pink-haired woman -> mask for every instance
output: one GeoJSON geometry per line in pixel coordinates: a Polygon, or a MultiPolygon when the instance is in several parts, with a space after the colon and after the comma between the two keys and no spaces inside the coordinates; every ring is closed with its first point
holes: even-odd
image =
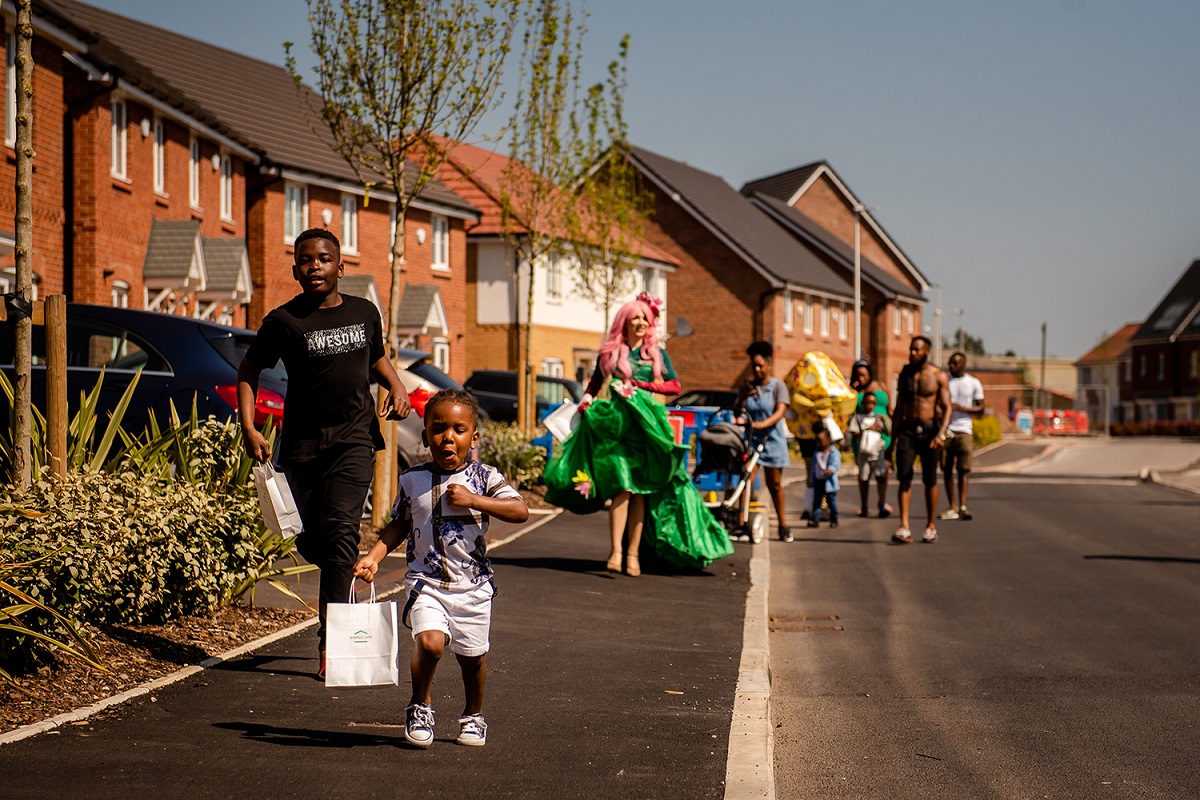
{"type": "Polygon", "coordinates": [[[599,351],[598,365],[587,388],[580,426],[564,441],[546,467],[547,500],[576,513],[590,513],[609,506],[611,548],[607,570],[639,575],[643,531],[657,558],[679,567],[705,567],[714,560],[733,553],[727,533],[703,504],[688,477],[684,458],[688,446],[677,444],[662,403],[654,396],[679,393],[680,385],[666,351],[658,341],[656,327],[661,301],[644,293],[620,308],[599,351]]]}

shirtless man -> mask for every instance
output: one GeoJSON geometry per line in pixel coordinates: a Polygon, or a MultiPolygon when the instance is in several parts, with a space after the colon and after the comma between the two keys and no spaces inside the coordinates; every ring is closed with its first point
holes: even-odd
{"type": "Polygon", "coordinates": [[[927,525],[923,537],[925,543],[937,542],[935,519],[938,500],[937,472],[940,452],[951,417],[951,404],[947,378],[943,372],[929,362],[931,343],[926,337],[918,336],[912,339],[909,351],[909,363],[901,370],[898,381],[897,400],[893,414],[901,525],[892,538],[896,542],[909,544],[912,540],[909,519],[915,458],[919,456],[921,460],[927,515],[927,525]]]}

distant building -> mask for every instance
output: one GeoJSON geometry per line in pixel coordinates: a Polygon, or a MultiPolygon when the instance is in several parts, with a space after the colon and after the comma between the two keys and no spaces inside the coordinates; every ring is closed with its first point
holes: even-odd
{"type": "Polygon", "coordinates": [[[1077,376],[1076,399],[1076,409],[1087,411],[1092,430],[1102,430],[1105,424],[1124,422],[1120,392],[1123,375],[1127,374],[1130,361],[1130,342],[1142,323],[1126,323],[1121,329],[1106,338],[1075,362],[1077,376]]]}
{"type": "Polygon", "coordinates": [[[1200,419],[1200,260],[1196,260],[1186,270],[1131,338],[1128,371],[1122,384],[1122,422],[1189,421],[1200,419]]]}

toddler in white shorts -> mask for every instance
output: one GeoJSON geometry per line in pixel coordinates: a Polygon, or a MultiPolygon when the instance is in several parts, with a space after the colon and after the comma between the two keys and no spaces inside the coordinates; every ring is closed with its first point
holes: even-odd
{"type": "Polygon", "coordinates": [[[485,536],[491,516],[510,522],[525,522],[529,512],[520,494],[507,483],[495,468],[467,459],[478,442],[478,407],[472,395],[460,390],[442,390],[429,400],[425,408],[423,441],[431,450],[433,461],[409,470],[400,477],[393,517],[367,555],[355,565],[355,575],[371,581],[384,557],[407,539],[406,602],[402,619],[413,630],[414,649],[411,661],[412,697],[406,710],[405,739],[420,749],[430,746],[434,737],[434,713],[430,705],[430,691],[436,666],[447,648],[456,655],[463,676],[466,699],[457,743],[476,746],[485,745],[487,726],[482,713],[492,602],[496,592],[491,565],[487,557],[485,536]]]}

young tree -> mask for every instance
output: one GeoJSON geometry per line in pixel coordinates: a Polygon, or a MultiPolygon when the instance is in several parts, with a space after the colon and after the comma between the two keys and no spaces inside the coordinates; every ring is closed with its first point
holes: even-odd
{"type": "MultiPolygon", "coordinates": [[[[397,197],[387,322],[389,353],[393,356],[399,345],[398,319],[404,281],[406,216],[411,205],[433,179],[455,145],[470,136],[482,117],[499,103],[498,87],[522,0],[326,0],[307,0],[321,113],[334,140],[334,145],[366,189],[364,205],[374,187],[382,187],[397,197]]],[[[377,462],[372,521],[380,525],[394,479],[395,449],[393,425],[386,427],[387,456],[377,462]]],[[[287,67],[304,97],[308,93],[288,43],[287,67]]]]}
{"type": "MultiPolygon", "coordinates": [[[[32,164],[34,156],[32,137],[33,115],[33,82],[34,64],[32,56],[33,26],[32,0],[16,0],[15,54],[16,90],[16,137],[15,141],[16,173],[15,265],[17,302],[26,309],[32,299],[32,259],[33,237],[32,208],[32,164]]],[[[25,316],[18,319],[15,326],[15,358],[14,413],[12,481],[22,493],[32,485],[31,424],[31,366],[32,320],[25,316]]]]}
{"type": "Polygon", "coordinates": [[[575,185],[578,200],[568,221],[569,237],[574,243],[576,293],[603,309],[606,327],[609,322],[613,304],[634,287],[635,269],[640,257],[640,244],[650,206],[650,200],[628,160],[627,128],[623,115],[623,106],[629,38],[628,34],[621,40],[619,57],[610,63],[607,81],[589,87],[586,104],[586,126],[576,145],[580,148],[577,161],[588,166],[575,185]]]}

